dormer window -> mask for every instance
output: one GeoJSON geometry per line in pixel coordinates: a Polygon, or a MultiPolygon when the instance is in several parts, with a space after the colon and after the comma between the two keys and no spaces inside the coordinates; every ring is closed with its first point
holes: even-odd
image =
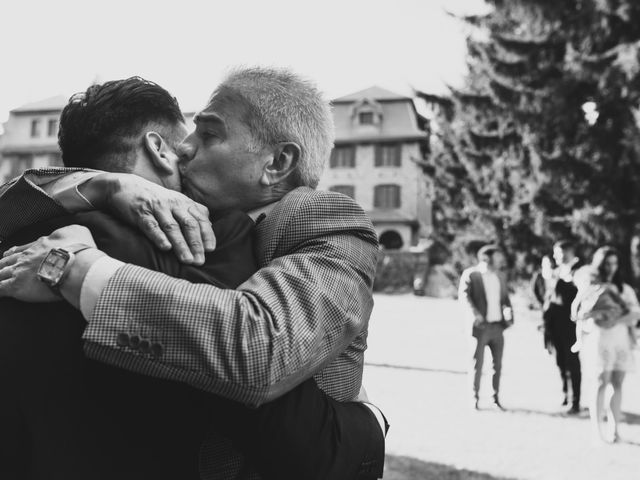
{"type": "Polygon", "coordinates": [[[379,103],[372,99],[362,99],[354,103],[351,113],[353,125],[357,127],[363,127],[367,128],[374,127],[380,127],[382,120],[382,108],[379,103]]]}
{"type": "Polygon", "coordinates": [[[370,111],[368,111],[363,112],[359,112],[358,119],[359,117],[359,123],[362,125],[373,125],[374,123],[374,112],[370,111]]]}

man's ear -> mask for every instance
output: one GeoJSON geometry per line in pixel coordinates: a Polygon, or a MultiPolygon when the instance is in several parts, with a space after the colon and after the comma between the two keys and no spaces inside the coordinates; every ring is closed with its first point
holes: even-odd
{"type": "Polygon", "coordinates": [[[154,167],[160,176],[170,175],[174,174],[178,158],[174,151],[169,148],[163,137],[158,132],[150,131],[144,135],[144,146],[154,167]]]}
{"type": "Polygon", "coordinates": [[[301,149],[299,145],[293,142],[282,142],[277,145],[273,152],[273,155],[266,164],[263,171],[261,179],[261,184],[267,186],[279,184],[297,169],[301,153],[301,149]]]}

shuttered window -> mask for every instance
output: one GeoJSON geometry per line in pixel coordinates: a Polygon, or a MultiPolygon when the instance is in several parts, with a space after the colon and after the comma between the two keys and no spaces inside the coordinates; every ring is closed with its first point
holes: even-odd
{"type": "Polygon", "coordinates": [[[379,185],[374,188],[374,207],[383,209],[400,208],[401,204],[400,197],[400,186],[396,185],[379,185]]]}

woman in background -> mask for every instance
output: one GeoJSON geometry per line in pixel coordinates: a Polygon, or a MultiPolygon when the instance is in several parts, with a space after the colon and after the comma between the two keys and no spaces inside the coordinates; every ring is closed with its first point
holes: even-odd
{"type": "Polygon", "coordinates": [[[632,329],[640,318],[640,305],[633,289],[622,281],[619,269],[619,257],[615,248],[604,246],[595,251],[591,265],[591,276],[589,280],[578,283],[578,292],[573,307],[578,327],[582,329],[580,349],[583,353],[583,365],[590,377],[591,392],[589,408],[594,434],[598,438],[610,444],[619,440],[618,429],[622,414],[621,409],[622,387],[626,372],[633,371],[634,363],[632,351],[635,340],[632,329]],[[605,396],[608,384],[612,386],[612,393],[605,403],[605,396]]]}

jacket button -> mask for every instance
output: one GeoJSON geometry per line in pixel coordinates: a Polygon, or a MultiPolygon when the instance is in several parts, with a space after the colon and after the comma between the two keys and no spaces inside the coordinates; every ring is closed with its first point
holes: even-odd
{"type": "Polygon", "coordinates": [[[141,338],[139,346],[139,350],[143,353],[147,354],[150,353],[150,349],[151,345],[149,339],[143,338],[141,338]]]}
{"type": "Polygon", "coordinates": [[[129,336],[126,332],[122,332],[117,335],[116,342],[116,344],[121,347],[125,347],[129,346],[129,336]]]}
{"type": "Polygon", "coordinates": [[[155,358],[159,358],[163,355],[164,351],[164,348],[161,343],[153,342],[150,347],[151,355],[155,358]]]}
{"type": "Polygon", "coordinates": [[[139,347],[141,339],[140,339],[139,335],[130,335],[129,343],[129,347],[134,350],[137,350],[139,347]]]}

